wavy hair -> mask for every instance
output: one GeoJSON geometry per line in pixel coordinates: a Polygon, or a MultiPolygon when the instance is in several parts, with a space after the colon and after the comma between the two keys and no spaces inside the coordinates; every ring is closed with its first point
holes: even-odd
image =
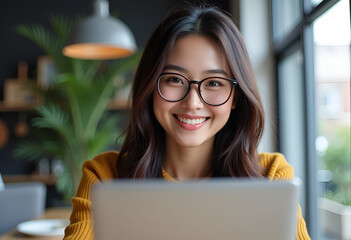
{"type": "Polygon", "coordinates": [[[177,39],[187,35],[194,34],[204,36],[213,40],[222,48],[233,77],[238,81],[238,85],[235,89],[235,108],[231,112],[228,122],[215,136],[213,162],[213,177],[257,177],[262,176],[262,169],[259,164],[259,158],[257,152],[258,144],[263,132],[264,124],[264,113],[248,54],[241,34],[231,19],[230,15],[216,7],[203,5],[201,6],[188,6],[172,11],[160,24],[153,33],[146,46],[136,72],[132,89],[132,100],[131,121],[125,133],[125,139],[117,163],[117,170],[120,178],[157,178],[162,177],[162,164],[165,153],[165,132],[155,117],[153,109],[153,95],[156,84],[157,78],[162,72],[166,59],[177,39]]]}

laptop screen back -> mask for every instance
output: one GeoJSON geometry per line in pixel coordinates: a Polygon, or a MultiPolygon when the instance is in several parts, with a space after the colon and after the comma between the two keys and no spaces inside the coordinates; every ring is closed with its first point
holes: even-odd
{"type": "Polygon", "coordinates": [[[299,181],[287,181],[271,182],[267,180],[229,179],[212,180],[180,183],[172,183],[161,180],[126,181],[122,180],[98,184],[93,187],[92,196],[95,239],[104,240],[114,239],[127,240],[154,240],[158,239],[179,240],[189,240],[238,239],[242,240],[263,239],[277,240],[294,239],[296,231],[299,181]]]}

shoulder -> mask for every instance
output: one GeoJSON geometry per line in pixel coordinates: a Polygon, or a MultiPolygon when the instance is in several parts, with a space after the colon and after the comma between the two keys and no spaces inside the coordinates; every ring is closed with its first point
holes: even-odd
{"type": "Polygon", "coordinates": [[[261,153],[259,154],[260,158],[260,164],[264,169],[265,171],[264,176],[270,179],[276,179],[287,180],[292,179],[294,174],[292,166],[288,163],[283,155],[279,153],[261,153]]]}
{"type": "Polygon", "coordinates": [[[107,151],[109,152],[104,152],[98,155],[92,159],[85,162],[83,166],[83,173],[89,173],[94,175],[101,180],[108,179],[117,178],[118,176],[117,170],[116,167],[116,162],[118,158],[119,154],[117,151],[107,151]]]}

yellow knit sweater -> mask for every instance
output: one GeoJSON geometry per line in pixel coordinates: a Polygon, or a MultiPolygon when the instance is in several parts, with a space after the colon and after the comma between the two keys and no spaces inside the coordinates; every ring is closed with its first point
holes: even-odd
{"type": "MultiPolygon", "coordinates": [[[[118,174],[116,170],[116,161],[118,157],[118,152],[106,152],[99,155],[92,160],[86,161],[83,167],[83,175],[75,197],[72,198],[73,210],[70,219],[71,224],[65,229],[65,235],[64,240],[76,240],[80,239],[89,240],[93,239],[93,233],[91,209],[90,192],[92,185],[96,182],[118,178],[118,174]]],[[[266,169],[266,177],[269,179],[273,179],[288,180],[293,178],[293,169],[286,161],[283,155],[276,153],[271,154],[269,153],[262,153],[260,156],[260,165],[266,169]]],[[[297,235],[297,239],[300,240],[310,239],[306,227],[304,219],[303,219],[300,206],[299,205],[297,216],[298,220],[297,235]]],[[[167,180],[173,181],[175,180],[163,171],[163,178],[167,180]]]]}

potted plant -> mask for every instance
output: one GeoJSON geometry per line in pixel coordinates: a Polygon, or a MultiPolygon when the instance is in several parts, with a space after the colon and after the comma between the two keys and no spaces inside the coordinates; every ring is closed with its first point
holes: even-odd
{"type": "Polygon", "coordinates": [[[350,139],[351,131],[350,126],[340,128],[335,131],[335,138],[331,140],[326,151],[323,156],[324,168],[332,173],[332,179],[326,186],[325,198],[320,198],[319,206],[321,211],[322,223],[326,233],[339,237],[344,240],[351,240],[351,172],[350,139]]]}
{"type": "Polygon", "coordinates": [[[128,81],[118,76],[129,75],[139,61],[140,53],[124,59],[105,61],[94,61],[71,59],[62,55],[61,51],[74,24],[64,17],[54,16],[50,22],[53,28],[52,32],[39,25],[18,25],[15,30],[41,47],[43,51],[52,58],[58,70],[49,89],[45,90],[38,89],[42,96],[40,105],[35,110],[36,116],[33,120],[32,125],[37,131],[36,138],[25,140],[17,146],[15,153],[17,157],[29,159],[38,159],[43,156],[62,160],[63,170],[57,177],[56,185],[58,192],[62,193],[66,199],[70,199],[74,194],[81,177],[81,169],[84,162],[100,152],[108,149],[115,141],[119,133],[117,127],[118,123],[116,114],[109,114],[106,110],[108,105],[116,90],[126,85],[128,81]]]}

